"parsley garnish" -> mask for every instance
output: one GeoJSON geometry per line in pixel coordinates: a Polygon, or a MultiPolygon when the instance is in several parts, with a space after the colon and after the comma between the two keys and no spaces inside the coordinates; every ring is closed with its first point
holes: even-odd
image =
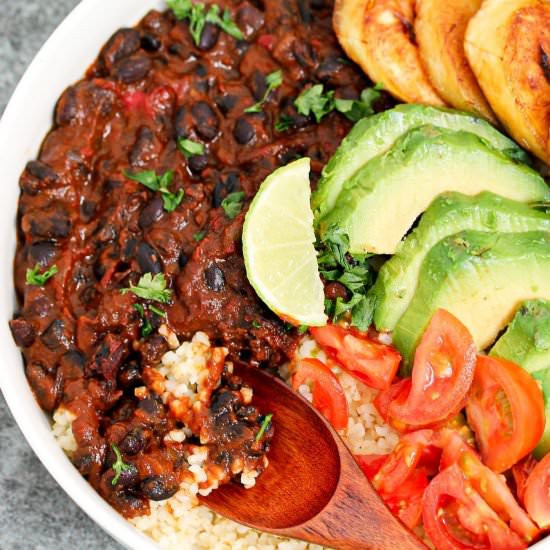
{"type": "Polygon", "coordinates": [[[307,332],[309,328],[308,325],[300,325],[297,330],[298,330],[298,334],[302,335],[306,333],[307,332]]]}
{"type": "Polygon", "coordinates": [[[281,70],[278,70],[273,72],[266,76],[266,82],[267,88],[262,99],[253,105],[244,110],[245,113],[257,113],[262,111],[262,107],[265,102],[268,98],[270,93],[274,90],[281,86],[283,82],[283,74],[281,70]]]}
{"type": "Polygon", "coordinates": [[[111,482],[114,487],[118,482],[120,477],[123,472],[131,469],[133,467],[123,462],[122,455],[119,449],[116,445],[112,443],[111,446],[115,454],[116,458],[116,462],[112,466],[112,468],[115,473],[115,475],[111,482]]]}
{"type": "Polygon", "coordinates": [[[335,227],[325,233],[322,242],[318,244],[319,254],[318,260],[321,276],[328,281],[336,281],[345,286],[351,295],[350,299],[346,301],[340,297],[335,300],[325,300],[325,308],[327,313],[335,323],[346,314],[350,312],[352,324],[361,330],[367,330],[371,324],[375,305],[374,297],[366,293],[374,281],[373,271],[368,260],[370,255],[353,255],[349,253],[349,237],[339,228],[335,227]]]}
{"type": "Polygon", "coordinates": [[[38,262],[33,269],[29,268],[26,271],[26,283],[29,285],[42,286],[52,277],[59,271],[56,265],[54,265],[42,273],[40,273],[41,266],[38,262]]]}
{"type": "Polygon", "coordinates": [[[190,158],[190,157],[204,154],[205,148],[203,144],[198,142],[193,141],[185,138],[179,138],[177,142],[178,148],[183,154],[186,158],[190,158]]]}
{"type": "Polygon", "coordinates": [[[203,240],[207,233],[207,231],[205,230],[201,230],[193,235],[193,239],[197,242],[199,242],[203,240]]]}
{"type": "Polygon", "coordinates": [[[269,414],[264,417],[260,429],[256,436],[255,441],[258,442],[260,441],[269,427],[271,423],[272,417],[273,419],[273,414],[269,414]]]}
{"type": "Polygon", "coordinates": [[[169,188],[173,181],[174,171],[166,171],[162,176],[158,176],[154,171],[143,171],[135,174],[124,170],[124,175],[129,179],[138,182],[151,190],[160,192],[162,197],[164,210],[168,212],[173,212],[181,202],[185,192],[181,189],[175,194],[169,191],[169,188]]]}
{"type": "Polygon", "coordinates": [[[147,273],[140,278],[137,286],[130,284],[130,288],[121,289],[121,293],[124,294],[131,292],[141,298],[156,301],[163,303],[169,303],[172,294],[172,290],[166,288],[167,284],[163,273],[156,274],[153,278],[152,273],[147,273]]]}
{"type": "Polygon", "coordinates": [[[230,11],[226,9],[221,17],[219,5],[213,5],[206,11],[205,3],[199,2],[195,3],[190,0],[167,0],[167,4],[174,13],[177,19],[182,20],[188,20],[190,32],[196,45],[199,45],[204,27],[207,22],[220,27],[224,32],[241,41],[245,36],[232,19],[230,11]]]}
{"type": "Polygon", "coordinates": [[[380,85],[370,88],[366,88],[361,94],[360,99],[356,100],[341,99],[335,98],[334,91],[330,91],[324,92],[324,87],[321,83],[313,86],[301,93],[294,103],[296,108],[299,113],[305,116],[310,116],[312,113],[318,123],[328,114],[334,110],[338,111],[354,122],[359,120],[374,113],[373,105],[380,99],[381,95],[380,90],[382,89],[380,85]]]}
{"type": "Polygon", "coordinates": [[[233,219],[241,212],[244,202],[245,192],[232,192],[222,201],[221,206],[224,210],[225,214],[229,219],[233,219]]]}
{"type": "Polygon", "coordinates": [[[282,132],[286,131],[292,127],[294,122],[294,120],[291,116],[284,114],[282,114],[276,122],[274,126],[276,131],[278,132],[282,132]]]}

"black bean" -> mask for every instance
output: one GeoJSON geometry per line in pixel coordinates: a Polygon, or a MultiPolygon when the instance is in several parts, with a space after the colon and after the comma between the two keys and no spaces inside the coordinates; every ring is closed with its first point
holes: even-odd
{"type": "Polygon", "coordinates": [[[101,227],[97,234],[97,239],[99,243],[106,243],[114,241],[118,236],[117,227],[113,224],[108,223],[101,227]]]}
{"type": "Polygon", "coordinates": [[[223,272],[219,266],[215,263],[213,263],[205,270],[205,280],[208,287],[212,290],[216,292],[223,290],[225,283],[225,277],[223,272]]]}
{"type": "Polygon", "coordinates": [[[97,207],[97,203],[95,202],[84,199],[81,204],[80,209],[80,215],[82,220],[86,223],[90,221],[94,215],[97,207]]]}
{"type": "Polygon", "coordinates": [[[47,348],[54,352],[60,351],[63,347],[67,349],[70,347],[71,343],[65,332],[65,324],[63,320],[55,319],[49,326],[40,337],[41,340],[47,348]]]}
{"type": "Polygon", "coordinates": [[[140,35],[138,31],[134,29],[119,29],[109,40],[100,53],[100,61],[104,64],[108,71],[112,70],[113,65],[118,61],[135,53],[140,48],[140,35]]]}
{"type": "Polygon", "coordinates": [[[12,320],[8,322],[15,342],[17,346],[22,347],[28,347],[32,345],[35,341],[36,335],[33,325],[28,321],[22,318],[12,320]]]}
{"type": "Polygon", "coordinates": [[[38,263],[44,266],[48,266],[52,264],[57,255],[57,249],[55,243],[48,241],[40,241],[30,245],[29,250],[28,248],[29,261],[34,264],[38,263]]]}
{"type": "Polygon", "coordinates": [[[208,163],[208,156],[203,154],[204,155],[195,155],[191,156],[188,160],[188,164],[189,168],[193,174],[199,174],[207,167],[208,163]]]}
{"type": "Polygon", "coordinates": [[[137,244],[137,239],[133,237],[128,237],[124,244],[122,248],[122,254],[121,258],[123,261],[127,261],[134,257],[137,244]]]}
{"type": "Polygon", "coordinates": [[[154,135],[153,131],[148,126],[141,126],[138,130],[136,139],[129,153],[129,161],[132,167],[142,167],[147,162],[151,155],[153,149],[154,135]]]}
{"type": "Polygon", "coordinates": [[[226,115],[233,109],[237,102],[239,98],[235,95],[228,94],[228,95],[223,96],[216,99],[216,103],[221,112],[226,115]]]}
{"type": "Polygon", "coordinates": [[[143,384],[143,380],[141,374],[141,369],[139,364],[135,361],[132,361],[122,366],[118,374],[117,379],[118,383],[122,389],[130,389],[139,386],[143,384]]]}
{"type": "Polygon", "coordinates": [[[161,197],[156,197],[151,200],[146,205],[141,212],[139,218],[138,223],[141,229],[145,229],[149,227],[154,223],[160,220],[163,216],[164,211],[163,208],[163,201],[161,197]]]}
{"type": "Polygon", "coordinates": [[[67,125],[77,117],[79,107],[76,95],[76,90],[75,86],[71,86],[66,89],[57,102],[55,110],[55,121],[57,125],[62,126],[67,125]]]}
{"type": "Polygon", "coordinates": [[[214,208],[218,208],[220,207],[222,202],[226,195],[226,192],[224,183],[220,181],[218,181],[215,186],[213,196],[213,206],[214,208]]]}
{"type": "Polygon", "coordinates": [[[28,171],[30,175],[40,180],[46,180],[49,182],[53,182],[57,180],[58,176],[56,172],[49,166],[41,161],[36,160],[34,161],[29,161],[26,166],[26,171],[28,171]]]}
{"type": "Polygon", "coordinates": [[[256,101],[262,100],[267,90],[267,86],[266,79],[265,75],[261,72],[256,70],[252,75],[250,84],[253,96],[256,101]]]}
{"type": "Polygon", "coordinates": [[[196,91],[202,94],[206,95],[208,92],[210,87],[209,83],[207,79],[204,79],[196,81],[194,86],[196,91]]]}
{"type": "Polygon", "coordinates": [[[140,268],[143,273],[150,273],[157,274],[162,272],[162,262],[156,250],[147,243],[142,241],[139,244],[137,248],[136,258],[140,268]]]}
{"type": "Polygon", "coordinates": [[[224,182],[224,185],[226,189],[228,194],[240,190],[240,181],[238,173],[232,172],[228,174],[228,175],[224,182]]]}
{"type": "Polygon", "coordinates": [[[189,122],[189,118],[187,115],[187,111],[185,106],[181,106],[178,110],[175,117],[175,125],[176,135],[178,138],[183,137],[187,137],[189,134],[189,129],[190,125],[189,122]]]}
{"type": "Polygon", "coordinates": [[[144,34],[141,38],[140,44],[142,49],[149,52],[155,52],[159,50],[162,44],[160,40],[154,36],[149,34],[144,34]]]}
{"type": "Polygon", "coordinates": [[[242,118],[237,119],[233,132],[234,137],[239,144],[244,145],[250,142],[255,136],[255,130],[253,125],[248,122],[244,117],[240,117],[242,118]]]}
{"type": "Polygon", "coordinates": [[[238,26],[246,37],[249,38],[261,29],[264,24],[264,13],[251,5],[246,5],[238,11],[236,18],[238,26]]]}
{"type": "Polygon", "coordinates": [[[127,468],[121,472],[116,484],[117,487],[129,487],[137,485],[140,481],[139,472],[136,466],[131,463],[127,463],[127,468]]]}
{"type": "Polygon", "coordinates": [[[195,73],[200,77],[206,77],[208,74],[208,69],[202,64],[198,64],[196,68],[195,69],[195,73]]]}
{"type": "Polygon", "coordinates": [[[240,398],[238,393],[230,391],[226,389],[221,389],[212,396],[209,412],[211,416],[220,416],[232,412],[240,402],[240,398]]]}
{"type": "Polygon", "coordinates": [[[219,121],[217,115],[209,104],[203,101],[199,101],[193,105],[191,112],[194,120],[197,132],[200,136],[209,141],[213,139],[217,136],[219,128],[219,121]]]}
{"type": "Polygon", "coordinates": [[[69,219],[63,215],[59,214],[48,217],[43,217],[31,220],[30,225],[30,231],[32,235],[36,237],[60,239],[67,237],[70,233],[71,223],[69,219]]]}
{"type": "Polygon", "coordinates": [[[185,50],[184,46],[180,43],[175,42],[177,43],[173,43],[168,46],[168,52],[172,55],[181,55],[184,51],[185,50]]]}
{"type": "Polygon", "coordinates": [[[315,52],[312,47],[308,42],[303,42],[295,40],[293,44],[292,50],[294,57],[299,64],[305,69],[309,69],[314,68],[317,64],[317,58],[315,52]]]}
{"type": "Polygon", "coordinates": [[[187,265],[189,258],[185,253],[183,250],[182,250],[179,257],[178,262],[180,268],[182,269],[187,265]]]}
{"type": "Polygon", "coordinates": [[[142,56],[135,55],[124,59],[117,63],[114,72],[116,78],[127,84],[137,82],[145,78],[148,74],[152,67],[152,62],[150,58],[142,56]]]}
{"type": "Polygon", "coordinates": [[[310,0],[311,7],[314,9],[321,9],[325,7],[325,0],[310,0]]]}
{"type": "Polygon", "coordinates": [[[309,0],[297,0],[300,15],[303,21],[306,25],[310,24],[312,21],[312,16],[309,4],[309,0]]]}
{"type": "Polygon", "coordinates": [[[140,452],[146,446],[146,441],[143,435],[143,431],[140,429],[134,429],[129,432],[119,444],[119,449],[124,453],[128,455],[134,455],[140,452]]]}
{"type": "Polygon", "coordinates": [[[200,42],[198,48],[203,51],[211,50],[217,43],[220,31],[219,27],[215,25],[210,23],[206,23],[204,27],[201,35],[200,42]]]}
{"type": "Polygon", "coordinates": [[[144,480],[141,484],[141,492],[148,498],[155,501],[160,501],[168,499],[176,493],[178,489],[178,485],[168,482],[160,476],[153,477],[150,477],[144,480]]]}
{"type": "Polygon", "coordinates": [[[162,413],[162,408],[158,401],[152,398],[147,398],[140,401],[138,406],[140,410],[145,411],[148,415],[153,416],[160,416],[162,413]]]}

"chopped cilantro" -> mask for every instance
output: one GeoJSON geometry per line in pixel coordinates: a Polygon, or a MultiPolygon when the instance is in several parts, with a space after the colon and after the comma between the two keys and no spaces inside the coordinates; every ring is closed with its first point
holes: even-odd
{"type": "Polygon", "coordinates": [[[26,283],[29,285],[42,286],[52,277],[59,271],[56,265],[54,265],[42,273],[40,273],[40,264],[37,263],[34,268],[28,268],[26,271],[26,283]]]}
{"type": "Polygon", "coordinates": [[[165,311],[151,304],[151,305],[148,306],[148,309],[154,313],[156,315],[162,318],[166,318],[167,315],[165,311]]]}
{"type": "Polygon", "coordinates": [[[273,414],[269,414],[264,417],[260,429],[257,434],[255,440],[257,442],[259,442],[262,438],[267,430],[268,430],[272,420],[273,416],[273,414]]]}
{"type": "Polygon", "coordinates": [[[308,325],[300,325],[297,330],[298,330],[298,334],[302,335],[306,333],[308,331],[309,327],[308,325]]]}
{"type": "Polygon", "coordinates": [[[188,20],[189,24],[189,29],[195,43],[198,47],[206,22],[220,27],[224,32],[241,41],[244,37],[243,33],[232,19],[230,12],[226,8],[222,16],[220,16],[220,7],[217,5],[211,5],[207,10],[205,4],[201,2],[193,2],[190,0],[167,0],[167,4],[178,20],[188,20]]]}
{"type": "Polygon", "coordinates": [[[197,242],[199,242],[203,240],[207,233],[207,231],[205,230],[201,230],[193,235],[193,239],[197,242]]]}
{"type": "Polygon", "coordinates": [[[232,192],[222,201],[221,206],[224,210],[225,214],[229,219],[233,219],[241,212],[244,202],[245,192],[232,192]]]}
{"type": "Polygon", "coordinates": [[[261,328],[261,324],[257,320],[253,320],[251,323],[251,325],[252,327],[257,329],[261,328]]]}
{"type": "Polygon", "coordinates": [[[274,90],[281,86],[283,82],[283,74],[281,70],[277,70],[269,74],[266,78],[266,83],[267,87],[262,99],[253,105],[247,108],[244,112],[249,113],[257,113],[262,111],[262,107],[265,102],[268,98],[270,93],[274,90]]]}
{"type": "Polygon", "coordinates": [[[113,465],[112,468],[115,473],[115,475],[110,483],[114,486],[118,483],[120,477],[123,472],[131,469],[133,467],[128,464],[124,463],[121,453],[119,449],[116,445],[112,443],[111,446],[114,452],[116,457],[116,461],[113,465]]]}
{"type": "Polygon", "coordinates": [[[152,273],[147,273],[140,278],[137,286],[132,285],[131,283],[130,288],[121,289],[121,293],[124,294],[131,292],[137,296],[146,299],[163,303],[169,303],[172,294],[172,290],[166,288],[167,284],[163,273],[156,274],[153,278],[152,273]]]}
{"type": "Polygon", "coordinates": [[[202,143],[193,141],[185,138],[178,138],[177,144],[179,149],[187,159],[191,157],[204,154],[205,148],[202,143]]]}
{"type": "Polygon", "coordinates": [[[163,200],[163,207],[168,212],[173,212],[181,202],[185,192],[181,189],[175,194],[169,191],[169,188],[173,181],[174,171],[166,171],[162,176],[158,176],[154,171],[144,171],[137,173],[131,173],[127,171],[124,171],[124,175],[129,179],[140,183],[151,190],[160,192],[163,200]]]}
{"type": "Polygon", "coordinates": [[[288,130],[293,127],[294,120],[291,116],[284,114],[282,114],[276,122],[274,126],[276,131],[279,132],[283,132],[288,130]]]}
{"type": "Polygon", "coordinates": [[[372,88],[367,88],[362,91],[360,99],[356,100],[339,99],[335,99],[335,108],[350,120],[355,122],[367,116],[374,114],[374,104],[382,98],[381,89],[378,85],[372,88]]]}

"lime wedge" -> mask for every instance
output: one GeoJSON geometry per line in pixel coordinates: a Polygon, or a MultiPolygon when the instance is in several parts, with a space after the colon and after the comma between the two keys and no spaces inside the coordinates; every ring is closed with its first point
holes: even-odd
{"type": "Polygon", "coordinates": [[[286,321],[296,325],[321,326],[326,324],[327,318],[324,312],[324,290],[319,274],[314,244],[313,215],[310,205],[311,192],[309,178],[310,162],[309,158],[302,158],[278,169],[266,178],[252,202],[246,217],[243,230],[243,250],[248,279],[259,296],[273,312],[286,321]]]}

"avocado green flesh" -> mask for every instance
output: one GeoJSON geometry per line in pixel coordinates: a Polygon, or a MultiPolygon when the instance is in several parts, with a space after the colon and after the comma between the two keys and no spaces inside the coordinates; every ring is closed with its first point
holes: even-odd
{"type": "Polygon", "coordinates": [[[533,454],[539,459],[550,451],[550,302],[545,300],[532,300],[523,303],[505,332],[499,339],[490,351],[490,355],[507,359],[519,365],[532,375],[539,383],[543,392],[545,407],[546,424],[544,433],[533,454]]]}
{"type": "Polygon", "coordinates": [[[372,159],[351,178],[345,184],[332,211],[319,222],[321,236],[325,237],[333,226],[337,226],[346,232],[350,240],[350,253],[394,254],[399,243],[421,213],[431,204],[435,197],[446,191],[456,191],[468,195],[489,191],[520,202],[530,202],[550,200],[550,190],[541,176],[529,167],[516,163],[474,134],[461,131],[457,132],[432,126],[424,126],[411,130],[397,141],[390,151],[372,159]]]}
{"type": "Polygon", "coordinates": [[[409,372],[416,348],[435,311],[440,308],[445,309],[459,319],[471,333],[479,350],[487,349],[494,341],[501,330],[510,322],[521,303],[527,300],[538,298],[550,299],[550,232],[492,233],[472,231],[465,231],[443,239],[431,249],[421,266],[418,285],[415,294],[406,311],[397,324],[393,334],[394,344],[403,356],[404,373],[409,372]]]}
{"type": "Polygon", "coordinates": [[[471,132],[484,139],[496,149],[519,161],[528,162],[528,155],[511,140],[494,128],[486,121],[466,113],[440,108],[410,104],[399,106],[359,121],[344,140],[324,170],[316,191],[312,198],[312,205],[318,219],[323,216],[333,208],[345,182],[355,174],[363,165],[376,156],[388,151],[399,137],[413,128],[427,124],[432,124],[440,127],[471,132]]]}
{"type": "Polygon", "coordinates": [[[550,216],[542,212],[533,209],[524,204],[501,197],[487,192],[472,197],[456,193],[446,193],[437,198],[424,213],[418,226],[398,247],[396,254],[382,266],[375,285],[371,291],[376,297],[376,309],[374,319],[376,328],[381,331],[392,331],[411,301],[418,283],[419,273],[423,260],[434,245],[447,236],[466,230],[511,233],[517,233],[529,231],[550,231],[550,216]]]}

